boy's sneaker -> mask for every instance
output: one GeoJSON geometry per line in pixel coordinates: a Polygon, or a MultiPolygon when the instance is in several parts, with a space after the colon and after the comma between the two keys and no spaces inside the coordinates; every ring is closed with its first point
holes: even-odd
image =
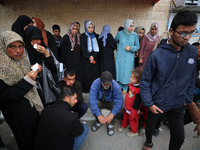
{"type": "Polygon", "coordinates": [[[127,136],[130,137],[138,136],[138,132],[135,133],[131,131],[129,132],[127,132],[127,136]]]}
{"type": "Polygon", "coordinates": [[[120,125],[118,128],[118,132],[121,133],[122,132],[124,128],[120,125]]]}

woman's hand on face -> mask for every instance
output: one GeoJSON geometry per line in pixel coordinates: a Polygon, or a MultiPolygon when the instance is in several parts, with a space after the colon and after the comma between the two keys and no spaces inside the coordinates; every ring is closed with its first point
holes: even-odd
{"type": "Polygon", "coordinates": [[[90,63],[93,64],[94,63],[94,59],[93,56],[90,56],[89,60],[90,58],[90,63]]]}
{"type": "Polygon", "coordinates": [[[126,46],[126,51],[130,51],[131,47],[130,46],[126,46]]]}
{"type": "Polygon", "coordinates": [[[143,59],[141,57],[139,60],[139,64],[143,65],[141,64],[143,64],[143,59]]]}
{"type": "Polygon", "coordinates": [[[44,54],[46,58],[50,56],[50,55],[46,48],[40,45],[37,45],[37,51],[44,54]]]}
{"type": "Polygon", "coordinates": [[[27,76],[33,80],[36,80],[37,74],[39,72],[35,71],[31,71],[27,73],[27,76]]]}

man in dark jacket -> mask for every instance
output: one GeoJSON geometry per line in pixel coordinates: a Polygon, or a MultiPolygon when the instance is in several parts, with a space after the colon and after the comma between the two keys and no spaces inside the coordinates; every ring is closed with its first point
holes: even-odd
{"type": "Polygon", "coordinates": [[[84,100],[82,94],[82,90],[81,83],[75,79],[76,77],[75,71],[72,69],[66,69],[64,73],[63,81],[62,81],[57,84],[60,88],[61,89],[66,86],[71,86],[75,90],[77,94],[77,98],[78,102],[72,107],[72,111],[77,112],[80,119],[85,113],[86,113],[88,108],[87,104],[83,102],[84,100]]]}
{"type": "Polygon", "coordinates": [[[142,97],[143,105],[149,108],[145,131],[146,133],[146,141],[144,147],[147,150],[151,149],[153,145],[152,140],[152,135],[155,128],[158,128],[159,122],[162,117],[164,111],[169,123],[171,138],[170,136],[169,150],[179,150],[184,141],[184,118],[183,120],[184,112],[184,103],[191,103],[193,99],[193,94],[195,79],[196,68],[197,52],[195,48],[187,43],[191,37],[197,33],[196,27],[197,21],[197,15],[193,12],[187,11],[183,11],[178,13],[174,18],[170,27],[169,32],[171,39],[163,40],[161,42],[156,50],[152,52],[147,62],[145,67],[140,85],[141,99],[142,97]]]}
{"type": "Polygon", "coordinates": [[[72,87],[64,87],[62,90],[60,99],[50,106],[45,108],[42,113],[39,123],[39,125],[37,135],[35,141],[35,150],[78,150],[81,146],[85,140],[87,136],[89,130],[86,124],[81,124],[78,117],[76,113],[71,112],[71,107],[73,107],[77,102],[77,95],[73,89],[72,87]]]}

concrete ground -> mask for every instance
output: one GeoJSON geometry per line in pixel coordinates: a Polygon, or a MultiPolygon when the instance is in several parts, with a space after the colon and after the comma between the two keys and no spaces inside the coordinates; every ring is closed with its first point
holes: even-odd
{"type": "MultiPolygon", "coordinates": [[[[90,129],[86,140],[80,149],[81,150],[141,150],[145,141],[145,136],[138,136],[131,138],[126,136],[126,132],[130,131],[129,125],[121,134],[117,130],[118,127],[121,123],[121,115],[119,115],[118,120],[117,119],[114,128],[115,126],[115,134],[112,136],[108,136],[107,133],[107,126],[105,125],[101,126],[101,127],[98,131],[94,132],[91,131],[91,127],[94,122],[95,122],[95,118],[92,113],[90,109],[88,109],[87,113],[81,118],[81,122],[86,122],[86,123],[90,129]]],[[[200,150],[200,138],[195,137],[196,133],[192,132],[195,126],[195,124],[191,123],[185,126],[185,141],[181,149],[182,150],[200,150]]],[[[169,134],[169,130],[166,126],[162,124],[160,133],[157,137],[153,137],[153,140],[154,146],[151,150],[167,150],[168,148],[169,140],[170,136],[169,134]]],[[[14,150],[18,150],[16,142],[14,136],[13,136],[11,131],[6,122],[4,121],[0,126],[0,135],[5,144],[14,150]]],[[[86,103],[88,103],[88,94],[84,94],[84,98],[86,103]]],[[[109,113],[108,111],[104,110],[103,114],[109,113]]]]}

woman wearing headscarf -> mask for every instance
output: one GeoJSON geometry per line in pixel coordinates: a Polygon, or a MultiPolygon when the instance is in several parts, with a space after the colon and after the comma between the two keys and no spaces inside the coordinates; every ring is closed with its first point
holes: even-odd
{"type": "Polygon", "coordinates": [[[79,32],[78,31],[78,27],[76,23],[74,22],[72,22],[69,27],[68,32],[63,38],[63,41],[61,46],[62,50],[62,62],[65,66],[65,67],[69,69],[73,69],[75,71],[76,75],[76,80],[79,80],[77,81],[82,82],[82,78],[81,61],[81,53],[80,40],[80,36],[81,36],[79,32]]]}
{"type": "MultiPolygon", "coordinates": [[[[139,37],[139,40],[140,42],[145,33],[145,29],[144,26],[138,26],[140,27],[136,27],[134,30],[134,32],[136,32],[137,33],[139,37]]],[[[138,67],[139,66],[139,62],[138,51],[135,55],[135,67],[138,67]]]]}
{"type": "Polygon", "coordinates": [[[81,43],[82,61],[82,72],[83,80],[82,82],[83,92],[89,92],[90,88],[91,85],[94,80],[99,77],[99,63],[98,56],[99,50],[98,41],[97,43],[98,36],[94,31],[94,25],[91,21],[87,20],[84,24],[85,24],[85,33],[81,34],[81,43]]]}
{"type": "Polygon", "coordinates": [[[130,81],[131,74],[131,70],[134,69],[134,62],[135,52],[137,52],[139,48],[139,39],[138,35],[134,32],[133,33],[134,21],[130,19],[127,19],[124,24],[124,30],[118,32],[115,38],[115,40],[117,43],[116,63],[116,79],[120,86],[123,91],[121,92],[124,94],[126,94],[128,89],[128,85],[130,81]]]}
{"type": "Polygon", "coordinates": [[[15,136],[19,149],[20,150],[34,150],[34,138],[36,133],[39,116],[39,112],[43,111],[43,106],[40,98],[37,92],[35,79],[36,81],[37,71],[30,71],[30,66],[27,57],[25,52],[24,54],[24,43],[20,35],[14,32],[10,31],[7,31],[0,33],[0,71],[1,69],[0,76],[0,108],[3,114],[6,121],[12,130],[15,136]]]}
{"type": "Polygon", "coordinates": [[[25,15],[20,15],[17,19],[13,24],[11,28],[12,30],[13,31],[17,33],[22,37],[23,37],[24,31],[29,25],[33,25],[33,23],[32,19],[25,15]]]}
{"type": "Polygon", "coordinates": [[[108,25],[104,25],[98,41],[99,41],[100,55],[100,61],[99,59],[100,65],[100,74],[105,71],[109,71],[112,75],[114,80],[115,78],[116,80],[116,73],[115,64],[114,55],[114,51],[117,47],[116,43],[111,33],[110,32],[110,26],[108,25]]]}
{"type": "Polygon", "coordinates": [[[139,68],[144,69],[144,68],[149,56],[153,50],[154,47],[156,43],[159,38],[158,31],[159,31],[159,27],[158,23],[152,23],[152,25],[150,27],[150,31],[146,34],[145,34],[140,42],[140,48],[138,52],[139,60],[139,68]]]}
{"type": "Polygon", "coordinates": [[[45,91],[49,89],[49,85],[45,83],[47,82],[46,78],[46,75],[44,71],[46,68],[51,71],[55,81],[57,81],[57,72],[56,63],[50,49],[44,44],[43,40],[42,31],[36,27],[34,26],[30,26],[26,28],[24,35],[25,48],[28,54],[29,61],[31,66],[32,66],[37,63],[39,64],[41,73],[38,78],[38,80],[40,84],[42,89],[42,93],[39,93],[41,97],[43,104],[47,104],[46,103],[50,97],[49,98],[50,92],[49,94],[45,92],[45,91]],[[37,48],[34,48],[35,43],[37,46],[37,48]]]}
{"type": "Polygon", "coordinates": [[[34,21],[33,26],[39,27],[38,28],[42,31],[43,41],[47,47],[49,47],[54,54],[54,55],[58,60],[58,51],[54,37],[49,31],[45,30],[45,25],[42,21],[41,19],[34,17],[32,17],[32,19],[33,23],[34,21]]]}

